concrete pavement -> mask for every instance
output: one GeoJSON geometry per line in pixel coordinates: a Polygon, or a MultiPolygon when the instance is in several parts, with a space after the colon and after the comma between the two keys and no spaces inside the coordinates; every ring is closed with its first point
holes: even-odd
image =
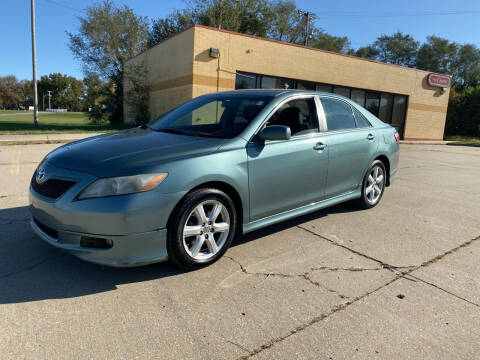
{"type": "Polygon", "coordinates": [[[232,359],[248,358],[271,359],[401,359],[414,358],[437,359],[473,359],[480,353],[480,185],[480,149],[434,145],[402,145],[400,172],[397,182],[387,189],[381,204],[372,210],[361,211],[349,204],[344,204],[246,235],[229,249],[224,258],[208,268],[192,272],[183,272],[166,263],[131,269],[114,269],[86,263],[50,247],[37,238],[27,224],[28,183],[36,165],[55,145],[0,146],[0,169],[2,176],[0,191],[0,344],[1,358],[93,358],[232,359]]]}

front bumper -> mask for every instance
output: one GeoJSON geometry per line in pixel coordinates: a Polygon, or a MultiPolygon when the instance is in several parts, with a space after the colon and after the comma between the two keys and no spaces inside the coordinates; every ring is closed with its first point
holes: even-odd
{"type": "Polygon", "coordinates": [[[69,179],[76,183],[62,195],[55,200],[41,195],[30,186],[30,204],[29,208],[32,219],[31,224],[33,229],[43,240],[80,258],[88,261],[111,266],[131,266],[142,265],[167,259],[166,241],[166,227],[169,216],[180,199],[184,196],[184,192],[164,194],[157,189],[147,192],[127,195],[79,200],[75,200],[78,193],[87,185],[97,178],[92,174],[65,169],[47,163],[43,165],[50,177],[58,179],[69,179]],[[80,241],[82,237],[88,237],[106,239],[110,240],[114,245],[110,248],[97,248],[81,246],[80,241]]]}
{"type": "Polygon", "coordinates": [[[63,250],[87,261],[99,264],[117,267],[138,266],[166,260],[168,257],[166,249],[166,229],[163,228],[152,231],[127,235],[102,235],[64,231],[58,231],[58,236],[54,237],[48,234],[41,228],[40,228],[36,219],[32,218],[31,225],[36,234],[47,243],[63,250]],[[112,248],[105,249],[84,247],[80,245],[80,241],[81,237],[93,237],[111,240],[113,244],[112,248]]]}

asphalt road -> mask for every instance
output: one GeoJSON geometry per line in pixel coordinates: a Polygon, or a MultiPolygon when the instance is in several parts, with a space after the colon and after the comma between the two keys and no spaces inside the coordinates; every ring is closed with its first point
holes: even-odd
{"type": "Polygon", "coordinates": [[[210,359],[468,359],[479,358],[480,347],[480,148],[419,145],[402,145],[399,179],[387,190],[381,204],[372,210],[360,211],[350,204],[340,205],[244,236],[213,266],[195,272],[182,272],[167,263],[138,268],[116,269],[86,263],[46,245],[30,230],[26,205],[29,179],[40,159],[57,145],[0,146],[0,355],[1,359],[107,358],[210,359]]]}

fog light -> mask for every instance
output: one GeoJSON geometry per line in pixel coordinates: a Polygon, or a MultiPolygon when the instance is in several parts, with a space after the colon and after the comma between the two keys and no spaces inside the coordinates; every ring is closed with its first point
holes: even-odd
{"type": "Polygon", "coordinates": [[[81,247],[94,248],[101,248],[105,249],[112,248],[113,244],[113,241],[109,239],[98,238],[90,237],[81,237],[80,244],[81,247]]]}

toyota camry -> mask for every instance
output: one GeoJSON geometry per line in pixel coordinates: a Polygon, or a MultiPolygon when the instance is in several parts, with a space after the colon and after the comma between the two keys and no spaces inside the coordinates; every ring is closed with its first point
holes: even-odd
{"type": "Polygon", "coordinates": [[[379,203],[385,190],[396,178],[399,153],[399,136],[395,129],[382,121],[351,100],[334,94],[309,91],[285,90],[242,90],[205,95],[187,102],[143,126],[89,138],[64,145],[51,152],[41,161],[32,178],[30,188],[31,224],[35,232],[46,242],[91,262],[114,266],[131,266],[169,260],[182,267],[192,269],[211,264],[223,255],[236,236],[345,201],[355,200],[359,206],[369,210],[379,203]]]}

